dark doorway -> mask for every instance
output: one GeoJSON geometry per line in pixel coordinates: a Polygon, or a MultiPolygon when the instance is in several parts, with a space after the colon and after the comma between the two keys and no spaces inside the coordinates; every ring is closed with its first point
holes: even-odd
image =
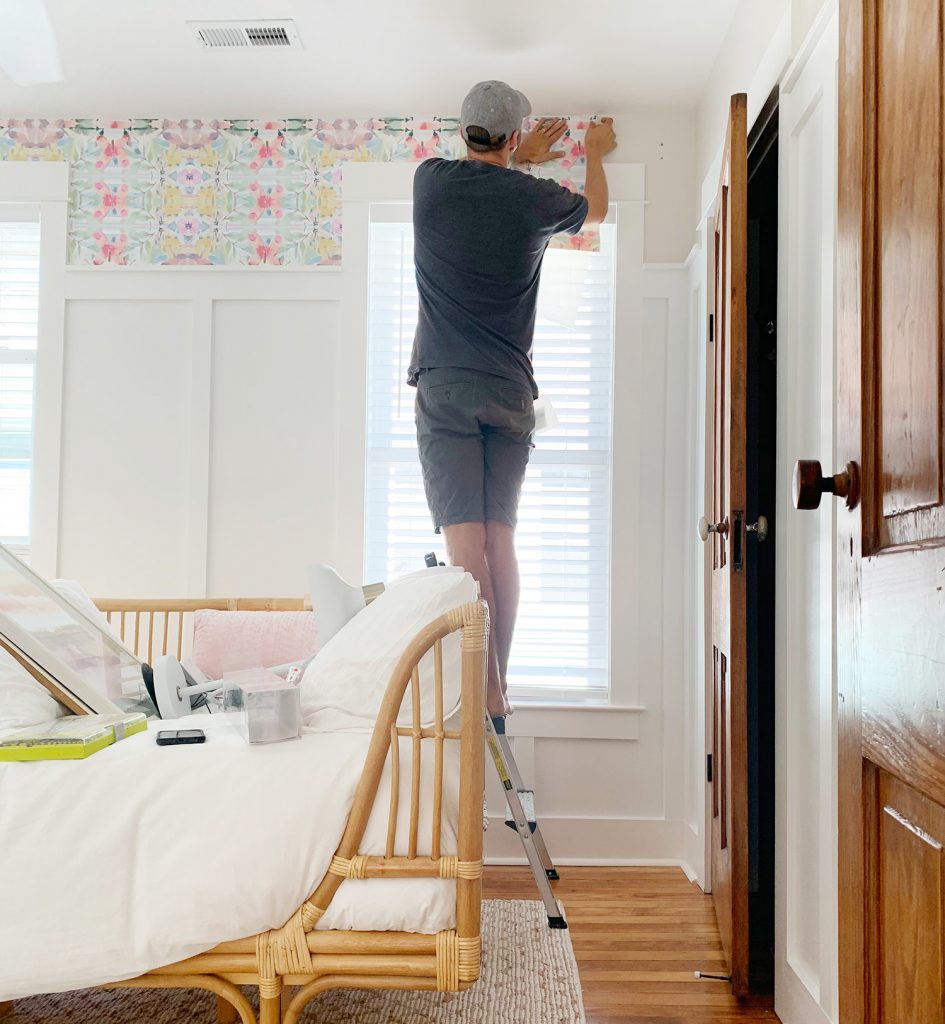
{"type": "Polygon", "coordinates": [[[775,89],[748,135],[747,383],[747,522],[760,525],[747,540],[755,555],[746,559],[749,810],[749,985],[753,994],[774,992],[775,781],[775,649],[776,409],[777,381],[778,178],[778,95],[775,89]],[[768,537],[762,541],[763,519],[767,521],[768,537]]]}

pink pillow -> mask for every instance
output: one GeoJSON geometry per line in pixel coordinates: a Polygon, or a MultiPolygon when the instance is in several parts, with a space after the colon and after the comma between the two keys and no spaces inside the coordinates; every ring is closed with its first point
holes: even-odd
{"type": "Polygon", "coordinates": [[[195,612],[192,660],[209,679],[220,679],[225,672],[257,667],[270,667],[303,660],[316,652],[319,646],[314,614],[310,611],[226,611],[203,609],[195,612]]]}

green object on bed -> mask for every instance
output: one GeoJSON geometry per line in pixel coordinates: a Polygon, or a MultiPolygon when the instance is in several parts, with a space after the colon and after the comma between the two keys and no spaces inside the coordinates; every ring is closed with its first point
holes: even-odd
{"type": "Polygon", "coordinates": [[[0,740],[0,761],[38,761],[83,759],[123,738],[147,730],[147,720],[144,714],[120,714],[116,715],[94,715],[65,717],[52,722],[19,730],[0,740]]]}

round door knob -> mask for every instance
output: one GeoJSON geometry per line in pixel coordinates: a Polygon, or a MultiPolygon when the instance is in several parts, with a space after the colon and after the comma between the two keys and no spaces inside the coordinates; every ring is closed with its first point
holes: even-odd
{"type": "Polygon", "coordinates": [[[860,491],[859,478],[859,468],[855,462],[849,462],[843,471],[830,477],[823,477],[821,465],[818,461],[801,461],[796,462],[793,481],[793,495],[795,508],[801,510],[809,510],[818,508],[823,494],[827,493],[844,498],[847,509],[854,509],[859,502],[860,491]]]}
{"type": "Polygon", "coordinates": [[[759,542],[763,542],[767,539],[769,532],[769,526],[767,518],[763,515],[759,515],[758,519],[755,523],[746,525],[746,532],[755,533],[759,542]]]}
{"type": "Polygon", "coordinates": [[[697,527],[699,536],[704,543],[712,532],[724,537],[728,531],[728,522],[725,520],[718,524],[710,524],[704,515],[699,520],[697,527]]]}

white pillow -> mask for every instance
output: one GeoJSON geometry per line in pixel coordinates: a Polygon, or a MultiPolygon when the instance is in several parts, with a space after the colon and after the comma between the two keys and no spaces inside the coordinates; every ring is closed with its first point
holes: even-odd
{"type": "MultiPolygon", "coordinates": [[[[393,581],[378,598],[361,611],[331,638],[308,666],[300,683],[304,723],[312,731],[371,731],[390,678],[399,659],[416,635],[426,626],[447,611],[478,599],[478,587],[472,576],[460,568],[436,566],[393,581]]],[[[459,703],[461,690],[460,641],[458,632],[443,641],[444,719],[454,712],[459,703]]],[[[433,650],[420,661],[421,721],[427,727],[435,721],[433,650]]],[[[401,725],[411,724],[409,683],[400,715],[401,725]]]]}
{"type": "Polygon", "coordinates": [[[0,737],[15,730],[48,722],[69,712],[4,649],[0,647],[0,737]]]}
{"type": "Polygon", "coordinates": [[[50,585],[64,598],[104,630],[115,635],[108,622],[106,615],[99,610],[81,584],[74,580],[60,579],[50,580],[50,585]]]}

